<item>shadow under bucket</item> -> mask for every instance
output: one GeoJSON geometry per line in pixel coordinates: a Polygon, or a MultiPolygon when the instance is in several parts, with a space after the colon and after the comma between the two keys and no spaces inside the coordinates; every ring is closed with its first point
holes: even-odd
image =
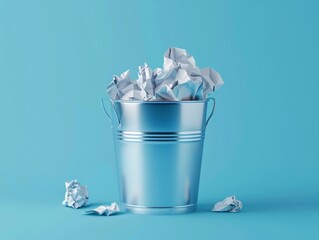
{"type": "Polygon", "coordinates": [[[111,115],[104,109],[112,123],[113,134],[121,205],[129,212],[140,214],[176,214],[192,212],[196,210],[204,139],[206,127],[214,111],[215,105],[214,98],[212,110],[206,121],[207,100],[200,101],[154,102],[111,100],[113,109],[111,115]]]}

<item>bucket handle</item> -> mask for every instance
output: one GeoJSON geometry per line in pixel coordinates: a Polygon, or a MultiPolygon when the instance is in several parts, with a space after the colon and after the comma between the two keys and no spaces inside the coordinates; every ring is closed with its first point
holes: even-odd
{"type": "Polygon", "coordinates": [[[215,98],[211,97],[208,97],[207,99],[208,101],[211,100],[213,101],[213,106],[210,114],[207,120],[206,121],[206,128],[210,120],[213,115],[215,108],[216,102],[215,98]]]}
{"type": "MultiPolygon", "coordinates": [[[[104,100],[105,99],[101,98],[101,101],[103,109],[105,113],[109,119],[112,125],[112,119],[110,115],[107,111],[105,107],[104,100]]],[[[113,109],[114,109],[116,116],[116,117],[118,121],[118,125],[120,126],[120,121],[116,110],[114,104],[114,103],[111,99],[113,109]]]]}

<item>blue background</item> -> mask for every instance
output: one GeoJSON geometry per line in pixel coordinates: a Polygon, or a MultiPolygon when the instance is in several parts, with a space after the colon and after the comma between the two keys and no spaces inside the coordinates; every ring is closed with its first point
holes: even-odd
{"type": "Polygon", "coordinates": [[[319,134],[319,85],[318,70],[319,56],[318,1],[274,1],[225,0],[203,1],[91,1],[73,0],[39,1],[0,0],[0,235],[0,239],[89,239],[195,239],[286,239],[318,239],[319,205],[319,156],[318,138],[319,134]],[[207,129],[203,160],[199,199],[199,211],[192,214],[173,216],[143,216],[123,214],[112,217],[83,216],[83,210],[66,209],[61,205],[64,195],[64,181],[76,178],[83,184],[88,185],[91,206],[118,201],[116,171],[110,124],[101,109],[100,98],[106,97],[105,88],[114,75],[131,68],[133,77],[137,72],[137,66],[146,62],[153,68],[162,66],[164,50],[174,46],[187,49],[195,58],[200,67],[211,66],[221,73],[226,84],[215,93],[217,105],[213,120],[207,129]],[[244,210],[237,214],[215,214],[210,212],[213,203],[233,193],[244,202],[244,210]]]}

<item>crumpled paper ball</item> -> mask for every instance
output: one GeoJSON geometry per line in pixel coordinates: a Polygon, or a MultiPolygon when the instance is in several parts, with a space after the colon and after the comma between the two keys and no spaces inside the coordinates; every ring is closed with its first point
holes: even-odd
{"type": "Polygon", "coordinates": [[[237,199],[236,199],[235,195],[233,195],[226,198],[222,201],[216,203],[213,208],[212,211],[215,212],[238,212],[242,209],[243,205],[241,201],[237,199]]]}
{"type": "Polygon", "coordinates": [[[114,202],[110,205],[103,205],[98,207],[94,209],[85,211],[86,214],[93,214],[104,215],[109,216],[117,213],[120,212],[120,209],[117,203],[115,202],[114,202]]]}
{"type": "Polygon", "coordinates": [[[67,180],[65,183],[66,190],[64,202],[63,200],[62,204],[63,206],[75,208],[79,208],[87,206],[88,198],[88,194],[87,187],[85,186],[81,186],[80,184],[77,180],[73,180],[69,182],[67,180]]]}

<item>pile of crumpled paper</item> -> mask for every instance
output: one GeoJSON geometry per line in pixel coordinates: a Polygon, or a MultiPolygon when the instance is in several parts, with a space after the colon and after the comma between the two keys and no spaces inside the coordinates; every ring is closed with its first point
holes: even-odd
{"type": "Polygon", "coordinates": [[[157,68],[153,70],[145,63],[145,65],[139,67],[138,78],[137,80],[130,79],[129,70],[126,71],[119,76],[114,76],[113,80],[107,88],[107,91],[111,99],[116,100],[130,100],[153,101],[176,101],[199,100],[204,100],[208,94],[223,85],[223,81],[219,73],[211,68],[205,68],[201,69],[196,66],[194,57],[187,53],[185,49],[177,48],[169,48],[164,55],[163,69],[157,68]]]}

